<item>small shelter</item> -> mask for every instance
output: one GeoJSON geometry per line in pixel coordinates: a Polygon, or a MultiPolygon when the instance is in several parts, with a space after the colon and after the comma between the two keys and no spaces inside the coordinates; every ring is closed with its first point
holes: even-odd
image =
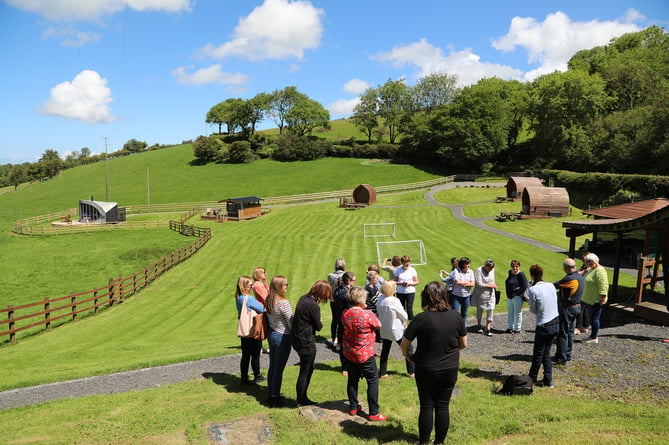
{"type": "Polygon", "coordinates": [[[534,187],[543,187],[543,184],[539,178],[535,177],[510,177],[507,182],[506,188],[507,190],[507,198],[515,199],[521,197],[523,192],[525,188],[529,186],[534,187]]]}
{"type": "Polygon", "coordinates": [[[523,191],[522,196],[522,214],[526,215],[545,216],[565,216],[569,214],[570,207],[569,200],[569,195],[566,188],[560,187],[526,186],[523,191]]]}
{"type": "Polygon", "coordinates": [[[369,206],[376,202],[376,191],[374,187],[368,184],[361,184],[353,190],[352,199],[347,197],[340,197],[340,207],[344,207],[348,209],[356,209],[369,206]]]}
{"type": "Polygon", "coordinates": [[[230,220],[242,220],[255,218],[263,214],[261,204],[260,202],[262,199],[256,196],[248,196],[244,197],[235,198],[219,201],[226,204],[226,218],[230,220]]]}
{"type": "Polygon", "coordinates": [[[79,222],[86,223],[115,223],[125,221],[125,214],[124,209],[119,210],[117,202],[107,202],[88,200],[79,200],[79,222]]]}
{"type": "Polygon", "coordinates": [[[669,271],[669,262],[662,260],[669,250],[669,200],[664,198],[657,198],[591,210],[582,212],[598,219],[592,220],[566,221],[561,224],[566,230],[566,236],[570,238],[569,256],[574,257],[576,253],[576,237],[592,233],[592,239],[587,248],[599,252],[612,249],[614,253],[614,269],[611,294],[617,296],[619,276],[623,261],[628,260],[637,270],[637,286],[633,296],[635,301],[634,310],[635,315],[664,324],[669,324],[669,313],[666,303],[661,305],[650,301],[643,301],[645,287],[649,285],[653,289],[658,282],[664,282],[666,300],[666,278],[669,271]],[[603,240],[602,234],[611,234],[614,238],[610,241],[603,240]]]}

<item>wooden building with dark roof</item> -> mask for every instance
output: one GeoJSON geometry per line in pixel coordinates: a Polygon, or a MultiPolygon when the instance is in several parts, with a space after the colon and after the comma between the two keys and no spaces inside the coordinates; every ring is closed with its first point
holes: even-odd
{"type": "Polygon", "coordinates": [[[635,314],[641,317],[669,325],[669,313],[667,306],[643,301],[645,287],[649,285],[652,291],[658,282],[664,282],[666,299],[666,277],[669,270],[669,261],[663,261],[663,255],[669,252],[669,200],[664,198],[656,198],[637,202],[584,211],[583,213],[598,218],[578,221],[566,221],[562,223],[570,240],[569,249],[569,256],[574,257],[576,248],[575,243],[576,237],[592,233],[592,244],[587,249],[597,250],[599,236],[604,233],[613,234],[614,260],[614,272],[611,293],[617,296],[619,275],[622,261],[630,250],[638,249],[637,278],[637,284],[634,296],[635,303],[634,310],[635,314]],[[642,240],[631,239],[633,234],[641,234],[642,240]]]}

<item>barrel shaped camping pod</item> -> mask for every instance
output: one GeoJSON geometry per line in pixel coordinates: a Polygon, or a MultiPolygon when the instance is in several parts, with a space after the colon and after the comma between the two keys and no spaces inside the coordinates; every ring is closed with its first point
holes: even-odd
{"type": "Polygon", "coordinates": [[[567,190],[562,187],[525,187],[522,196],[522,213],[527,215],[548,216],[565,216],[569,214],[569,196],[567,190]]]}
{"type": "Polygon", "coordinates": [[[507,187],[507,198],[518,198],[522,196],[523,192],[526,187],[542,187],[543,185],[540,179],[536,177],[510,177],[507,182],[506,189],[507,187]]]}
{"type": "Polygon", "coordinates": [[[376,199],[376,191],[374,187],[368,184],[362,184],[354,189],[353,194],[353,199],[355,203],[371,205],[375,203],[376,199]]]}

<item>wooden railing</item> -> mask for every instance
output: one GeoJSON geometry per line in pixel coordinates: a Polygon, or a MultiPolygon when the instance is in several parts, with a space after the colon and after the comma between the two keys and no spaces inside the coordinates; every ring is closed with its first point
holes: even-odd
{"type": "MultiPolygon", "coordinates": [[[[263,204],[270,205],[284,204],[325,200],[337,200],[341,197],[351,196],[354,189],[345,190],[296,195],[281,196],[265,198],[263,204]]],[[[377,194],[390,193],[395,193],[416,190],[424,190],[439,185],[455,181],[455,176],[448,176],[420,182],[375,187],[377,194]]]]}
{"type": "Polygon", "coordinates": [[[197,237],[195,241],[186,247],[170,253],[146,268],[128,277],[111,278],[105,286],[82,292],[55,298],[46,298],[40,301],[17,306],[10,305],[5,309],[0,309],[0,316],[7,314],[6,319],[0,320],[0,338],[8,334],[11,344],[16,344],[16,333],[41,326],[48,331],[57,323],[62,324],[68,321],[76,321],[80,314],[90,315],[98,313],[100,307],[109,307],[122,302],[148,285],[158,277],[173,267],[189,258],[211,239],[211,230],[207,228],[201,228],[174,221],[169,221],[169,228],[182,234],[197,237]]]}

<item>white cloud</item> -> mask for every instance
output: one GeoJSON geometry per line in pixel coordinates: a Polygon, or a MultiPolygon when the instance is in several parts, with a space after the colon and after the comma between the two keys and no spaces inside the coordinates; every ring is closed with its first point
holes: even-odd
{"type": "Polygon", "coordinates": [[[362,80],[356,78],[347,82],[343,87],[344,91],[352,94],[359,95],[365,92],[369,88],[369,84],[362,80]]]}
{"type": "Polygon", "coordinates": [[[5,0],[8,5],[40,15],[51,21],[72,21],[70,20],[99,21],[103,16],[115,14],[128,8],[138,11],[145,11],[149,10],[173,13],[183,11],[189,12],[192,8],[193,0],[66,0],[5,0]]]}
{"type": "Polygon", "coordinates": [[[611,39],[626,33],[640,31],[639,27],[632,22],[642,20],[643,16],[633,9],[629,9],[624,18],[619,21],[604,21],[574,22],[564,13],[560,11],[547,15],[543,22],[539,22],[535,19],[530,17],[514,17],[511,22],[509,32],[492,43],[493,47],[504,52],[508,52],[520,48],[527,52],[529,63],[538,64],[537,68],[524,74],[525,80],[531,80],[541,75],[555,71],[563,71],[567,69],[567,62],[577,51],[608,44],[611,39]]]}
{"type": "Polygon", "coordinates": [[[421,78],[434,73],[444,73],[457,75],[459,83],[463,85],[473,84],[482,78],[495,76],[505,79],[518,79],[522,75],[522,71],[508,66],[480,61],[480,57],[468,49],[457,51],[450,49],[446,56],[440,48],[434,46],[424,38],[417,42],[405,45],[396,46],[392,50],[374,55],[372,58],[383,62],[389,62],[396,68],[401,68],[407,66],[412,66],[418,69],[417,78],[421,78]]]}
{"type": "Polygon", "coordinates": [[[241,19],[235,29],[231,40],[218,46],[210,43],[198,51],[202,56],[214,58],[236,57],[255,61],[267,59],[276,59],[295,58],[302,61],[305,50],[315,48],[319,46],[323,28],[320,17],[324,15],[323,10],[315,8],[308,1],[266,0],[263,4],[257,7],[247,16],[241,19]]]}
{"type": "Polygon", "coordinates": [[[216,64],[190,73],[186,72],[193,69],[193,66],[180,67],[171,71],[171,75],[175,77],[178,83],[186,85],[200,85],[211,84],[236,85],[236,86],[248,83],[248,78],[245,74],[224,72],[220,64],[216,64]]]}
{"type": "Polygon", "coordinates": [[[103,78],[96,72],[91,70],[84,70],[76,76],[72,82],[63,82],[52,88],[50,96],[44,105],[36,108],[37,114],[59,116],[69,119],[80,120],[91,124],[112,122],[117,119],[112,115],[108,104],[112,102],[111,91],[107,86],[107,80],[103,78]]]}
{"type": "Polygon", "coordinates": [[[359,102],[361,98],[357,97],[352,99],[341,99],[329,104],[326,108],[331,114],[333,118],[342,117],[347,117],[351,115],[355,107],[359,102]]]}

